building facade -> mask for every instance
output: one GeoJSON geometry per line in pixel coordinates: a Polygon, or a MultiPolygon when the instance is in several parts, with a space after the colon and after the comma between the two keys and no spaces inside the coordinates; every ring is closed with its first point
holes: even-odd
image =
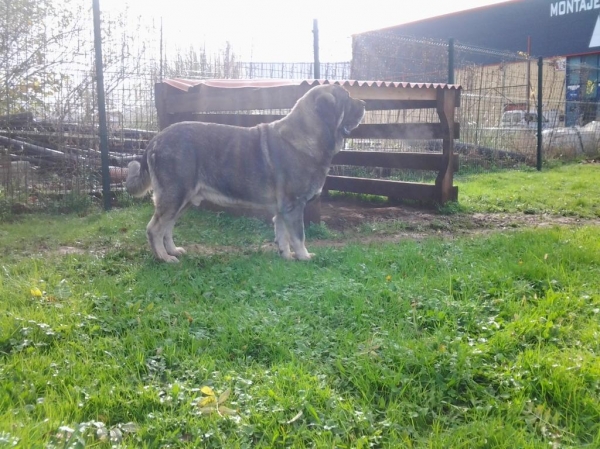
{"type": "MultiPolygon", "coordinates": [[[[382,45],[395,37],[443,40],[454,38],[457,43],[529,56],[565,61],[559,69],[564,70],[564,125],[570,126],[600,119],[600,0],[513,0],[498,4],[441,16],[353,36],[353,78],[375,77],[383,71],[383,65],[391,69],[392,76],[420,76],[431,77],[422,81],[439,82],[444,80],[444,49],[439,49],[437,58],[422,63],[424,70],[416,70],[413,64],[420,64],[410,53],[415,53],[415,45],[382,45]],[[372,69],[380,66],[379,72],[372,69]],[[411,65],[405,62],[411,58],[411,65]]],[[[471,62],[486,65],[501,64],[500,57],[491,52],[474,55],[471,62]]]]}

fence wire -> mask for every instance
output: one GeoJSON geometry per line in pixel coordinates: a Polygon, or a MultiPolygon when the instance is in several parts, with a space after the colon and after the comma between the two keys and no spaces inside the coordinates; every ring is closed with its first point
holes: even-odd
{"type": "MultiPolygon", "coordinates": [[[[538,59],[533,55],[479,47],[455,41],[452,56],[454,83],[462,86],[461,105],[458,111],[461,138],[455,142],[455,151],[461,155],[460,173],[464,174],[510,168],[517,169],[535,166],[537,149],[537,107],[540,94],[538,86],[538,59]]],[[[594,61],[586,60],[568,67],[566,57],[546,58],[542,63],[542,140],[544,160],[558,159],[563,160],[581,157],[597,157],[600,139],[598,100],[598,55],[594,61]]],[[[451,57],[449,51],[449,41],[401,36],[384,30],[355,36],[353,43],[352,78],[359,79],[444,83],[449,80],[451,57]]],[[[418,143],[381,141],[377,143],[364,141],[363,146],[377,145],[392,151],[440,151],[440,142],[422,142],[418,143]]],[[[417,116],[410,112],[398,114],[370,114],[371,119],[386,122],[418,121],[430,118],[435,119],[435,111],[429,111],[429,116],[420,111],[417,116]]]]}
{"type": "MultiPolygon", "coordinates": [[[[0,212],[48,209],[72,210],[100,195],[101,185],[96,86],[91,10],[65,0],[23,0],[19,2],[0,2],[0,16],[5,30],[0,35],[0,212]]],[[[309,79],[314,75],[314,63],[266,63],[241,61],[228,44],[221,50],[210,54],[200,47],[168,53],[164,51],[161,24],[103,11],[103,46],[112,190],[119,196],[124,180],[123,167],[141,152],[158,129],[154,92],[155,84],[165,78],[227,78],[244,79],[267,78],[309,79]]],[[[537,102],[539,97],[537,60],[533,56],[483,48],[455,42],[453,58],[455,83],[462,86],[461,108],[457,111],[461,134],[454,147],[461,156],[461,174],[501,169],[530,167],[535,163],[537,102]]],[[[560,57],[544,60],[542,86],[544,159],[563,159],[586,156],[597,157],[600,135],[598,121],[598,56],[589,56],[568,67],[566,59],[560,57]]],[[[445,83],[448,79],[450,60],[447,41],[398,36],[375,31],[353,38],[351,62],[320,63],[321,78],[445,83]]],[[[358,150],[441,152],[441,141],[353,140],[346,141],[346,148],[358,150]]],[[[365,123],[405,123],[437,121],[437,111],[431,110],[371,111],[365,118],[365,123]]],[[[436,173],[395,170],[371,170],[339,166],[331,170],[336,174],[411,180],[432,180],[436,173]]]]}

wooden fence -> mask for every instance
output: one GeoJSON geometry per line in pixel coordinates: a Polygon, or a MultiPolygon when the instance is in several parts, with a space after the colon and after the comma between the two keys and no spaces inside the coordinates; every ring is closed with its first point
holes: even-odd
{"type": "MultiPolygon", "coordinates": [[[[458,188],[453,185],[453,174],[458,168],[458,157],[454,153],[454,140],[459,137],[460,130],[455,118],[456,109],[460,104],[461,87],[447,84],[353,81],[302,80],[187,80],[175,79],[156,84],[156,98],[160,129],[176,122],[190,120],[246,126],[251,126],[276,120],[283,117],[283,111],[291,108],[299,98],[311,88],[320,84],[340,84],[348,90],[352,97],[364,100],[368,111],[435,109],[439,120],[432,123],[401,123],[361,124],[351,134],[350,139],[379,139],[442,140],[442,153],[385,152],[371,151],[351,151],[343,150],[334,157],[333,164],[342,165],[436,171],[437,177],[434,184],[328,175],[324,188],[328,190],[385,196],[394,199],[407,199],[441,203],[457,200],[458,188]]],[[[320,222],[320,206],[318,201],[307,210],[307,221],[320,222]]]]}

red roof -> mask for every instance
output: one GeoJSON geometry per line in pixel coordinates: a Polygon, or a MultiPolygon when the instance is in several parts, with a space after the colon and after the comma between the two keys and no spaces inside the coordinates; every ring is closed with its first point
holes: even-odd
{"type": "Polygon", "coordinates": [[[360,87],[409,88],[415,89],[422,88],[428,88],[455,90],[462,89],[459,85],[435,83],[416,83],[384,81],[333,80],[299,79],[294,80],[284,79],[223,79],[201,80],[175,78],[177,79],[164,79],[163,83],[185,92],[193,91],[203,86],[215,88],[265,88],[287,86],[314,86],[328,84],[335,84],[348,87],[360,87]]]}

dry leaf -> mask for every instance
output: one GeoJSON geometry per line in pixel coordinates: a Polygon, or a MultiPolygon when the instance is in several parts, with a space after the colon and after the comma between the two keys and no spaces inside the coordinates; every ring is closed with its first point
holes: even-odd
{"type": "Polygon", "coordinates": [[[205,407],[216,403],[216,400],[214,396],[206,396],[208,397],[204,397],[199,401],[198,406],[201,407],[205,407]]]}
{"type": "Polygon", "coordinates": [[[218,400],[218,404],[220,405],[227,401],[231,393],[231,389],[227,389],[219,396],[218,400]]]}
{"type": "Polygon", "coordinates": [[[290,424],[298,420],[303,415],[303,411],[301,409],[301,411],[297,413],[294,417],[286,422],[286,424],[290,424]]]}
{"type": "Polygon", "coordinates": [[[219,406],[217,410],[221,415],[233,415],[238,413],[237,410],[231,409],[227,407],[225,407],[219,406]]]}
{"type": "Polygon", "coordinates": [[[199,390],[204,394],[210,396],[215,396],[215,394],[213,390],[208,386],[204,386],[199,390]]]}
{"type": "Polygon", "coordinates": [[[205,386],[200,389],[200,391],[207,396],[200,399],[198,403],[200,413],[207,415],[216,412],[220,415],[233,415],[238,413],[237,411],[220,405],[227,401],[231,393],[231,389],[226,390],[217,398],[214,391],[209,386],[205,386]]]}

